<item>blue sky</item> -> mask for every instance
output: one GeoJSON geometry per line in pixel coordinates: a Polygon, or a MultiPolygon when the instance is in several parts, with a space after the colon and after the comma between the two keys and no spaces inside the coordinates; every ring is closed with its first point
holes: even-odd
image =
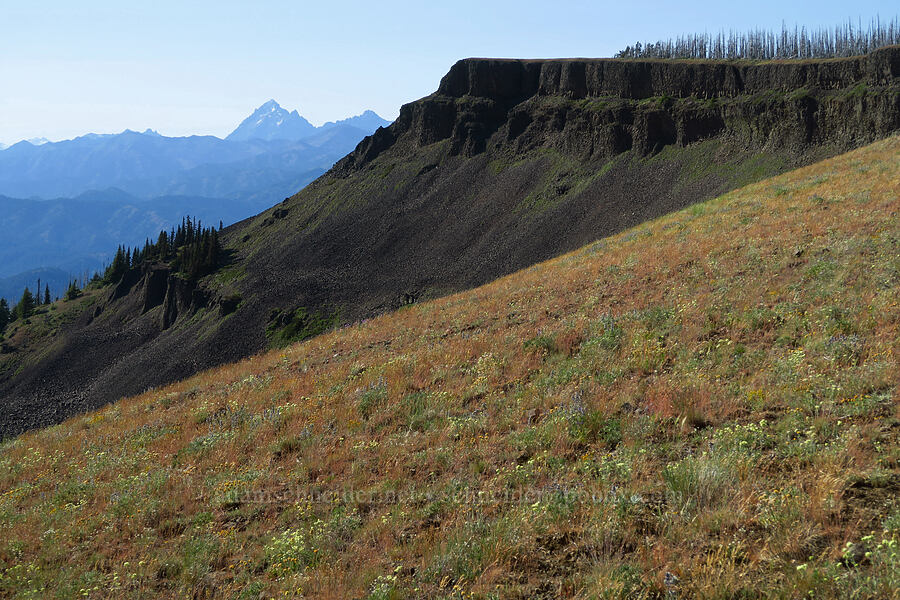
{"type": "Polygon", "coordinates": [[[456,59],[471,56],[520,57],[609,56],[627,44],[700,31],[779,27],[782,21],[815,27],[879,15],[886,21],[898,13],[895,2],[782,1],[726,2],[608,2],[558,1],[354,2],[158,0],[151,2],[44,0],[40,2],[0,1],[0,143],[41,136],[56,140],[87,133],[153,128],[166,135],[210,134],[224,136],[257,106],[272,97],[289,109],[296,108],[315,124],[372,109],[387,118],[395,118],[401,104],[431,93],[456,59]]]}

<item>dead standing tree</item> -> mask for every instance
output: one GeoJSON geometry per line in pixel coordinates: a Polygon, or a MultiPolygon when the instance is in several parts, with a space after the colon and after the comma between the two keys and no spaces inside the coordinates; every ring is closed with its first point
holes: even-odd
{"type": "Polygon", "coordinates": [[[823,28],[809,31],[804,27],[794,26],[792,30],[783,23],[780,33],[763,29],[758,29],[745,32],[728,32],[691,34],[667,40],[643,44],[639,42],[617,53],[616,58],[705,59],[751,59],[755,60],[829,58],[863,55],[878,48],[900,43],[900,22],[896,17],[885,24],[879,18],[873,19],[865,29],[859,21],[856,25],[851,21],[833,28],[823,28]]]}

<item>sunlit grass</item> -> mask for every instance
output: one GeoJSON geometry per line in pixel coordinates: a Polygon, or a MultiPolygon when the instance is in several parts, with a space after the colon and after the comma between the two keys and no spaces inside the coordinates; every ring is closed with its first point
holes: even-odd
{"type": "Polygon", "coordinates": [[[900,531],[900,459],[898,401],[900,334],[900,139],[896,137],[664,217],[469,292],[418,305],[210,372],[3,443],[0,449],[0,595],[28,597],[234,597],[286,596],[404,598],[581,597],[585,598],[734,597],[896,598],[900,531]]]}

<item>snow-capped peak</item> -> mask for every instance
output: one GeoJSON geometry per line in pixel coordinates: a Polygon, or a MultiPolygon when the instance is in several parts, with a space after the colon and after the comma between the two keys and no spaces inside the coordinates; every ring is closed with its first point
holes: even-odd
{"type": "Polygon", "coordinates": [[[226,139],[242,141],[253,139],[271,140],[276,139],[299,140],[338,126],[348,126],[370,133],[382,126],[387,126],[390,122],[381,118],[371,110],[366,110],[362,114],[335,122],[328,122],[317,128],[311,124],[295,110],[289,111],[278,104],[275,100],[271,99],[260,106],[235,129],[226,139]]]}
{"type": "Polygon", "coordinates": [[[278,139],[287,139],[296,140],[310,135],[315,132],[315,128],[295,110],[290,112],[279,105],[276,101],[272,99],[261,105],[225,139],[238,140],[263,139],[267,140],[278,139]]]}

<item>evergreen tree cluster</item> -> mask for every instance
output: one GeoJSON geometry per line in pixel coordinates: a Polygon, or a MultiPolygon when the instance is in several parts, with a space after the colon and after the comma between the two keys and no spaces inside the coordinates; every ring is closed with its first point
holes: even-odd
{"type": "MultiPolygon", "coordinates": [[[[19,301],[11,309],[6,299],[0,298],[0,335],[2,335],[7,325],[17,320],[24,320],[30,318],[40,306],[49,305],[53,302],[49,288],[49,284],[45,284],[43,295],[38,291],[41,289],[41,280],[38,279],[37,287],[38,293],[33,293],[27,285],[19,301]]],[[[79,295],[77,283],[74,280],[70,285],[70,290],[74,288],[79,295]]]]}
{"type": "Polygon", "coordinates": [[[222,253],[218,232],[214,227],[203,228],[201,222],[185,216],[181,225],[168,231],[161,231],[156,241],[152,242],[148,239],[142,248],[119,247],[112,261],[105,271],[103,278],[104,283],[117,283],[131,269],[138,268],[146,261],[157,261],[170,263],[173,269],[184,274],[190,279],[196,279],[213,271],[219,266],[222,253]]]}
{"type": "MultiPolygon", "coordinates": [[[[137,269],[146,261],[156,261],[169,263],[173,269],[192,279],[197,279],[215,270],[220,264],[222,253],[218,230],[211,227],[205,229],[199,221],[185,216],[181,225],[168,231],[161,231],[155,243],[147,240],[142,248],[119,247],[103,274],[95,273],[88,283],[116,284],[132,269],[137,269]]],[[[11,309],[5,299],[0,299],[0,335],[10,322],[29,318],[40,305],[49,305],[52,301],[49,285],[45,285],[41,295],[41,282],[39,278],[35,294],[27,286],[19,302],[11,309]]],[[[81,295],[82,289],[77,279],[72,279],[63,296],[65,300],[74,300],[81,295]]],[[[82,286],[88,279],[86,274],[82,279],[82,286]]]]}
{"type": "Polygon", "coordinates": [[[854,25],[851,21],[833,28],[822,28],[808,31],[805,27],[789,29],[784,23],[780,32],[761,29],[744,32],[690,34],[667,40],[643,44],[639,42],[617,53],[615,58],[706,59],[751,59],[755,60],[829,58],[864,55],[878,48],[900,43],[900,21],[896,18],[884,24],[877,18],[871,21],[867,28],[860,23],[854,25]]]}
{"type": "Polygon", "coordinates": [[[64,296],[64,299],[68,301],[76,299],[81,295],[81,291],[76,280],[73,279],[70,283],[68,287],[64,296]]]}

